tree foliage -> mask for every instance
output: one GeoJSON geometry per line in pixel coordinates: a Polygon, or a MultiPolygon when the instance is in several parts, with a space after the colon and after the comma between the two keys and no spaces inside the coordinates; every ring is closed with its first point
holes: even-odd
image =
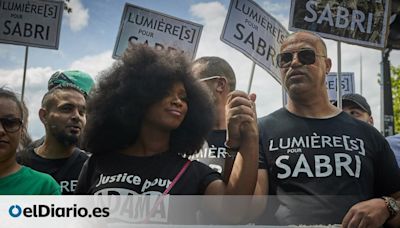
{"type": "Polygon", "coordinates": [[[392,89],[393,109],[395,126],[395,131],[396,133],[400,133],[400,66],[396,67],[395,66],[391,66],[391,83],[392,89]]]}

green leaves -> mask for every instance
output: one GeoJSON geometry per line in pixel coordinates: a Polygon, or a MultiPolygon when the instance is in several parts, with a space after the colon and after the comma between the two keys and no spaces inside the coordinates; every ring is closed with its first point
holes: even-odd
{"type": "Polygon", "coordinates": [[[396,67],[395,66],[391,66],[391,83],[392,89],[393,109],[395,126],[395,131],[396,133],[400,133],[400,66],[396,67]]]}

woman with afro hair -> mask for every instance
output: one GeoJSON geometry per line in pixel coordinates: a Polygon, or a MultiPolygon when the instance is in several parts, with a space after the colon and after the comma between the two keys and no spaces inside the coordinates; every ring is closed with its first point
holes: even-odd
{"type": "Polygon", "coordinates": [[[212,129],[214,114],[212,102],[205,88],[190,74],[190,63],[182,53],[158,50],[142,45],[131,45],[124,54],[108,71],[103,72],[88,102],[87,123],[85,130],[84,143],[87,149],[93,154],[83,167],[75,193],[102,195],[117,194],[121,195],[140,194],[201,195],[249,195],[253,194],[257,177],[258,159],[258,132],[254,107],[255,95],[249,95],[237,90],[231,94],[227,106],[227,146],[238,151],[233,170],[228,183],[224,183],[219,173],[197,161],[189,162],[185,155],[191,155],[201,147],[207,134],[212,129]]]}

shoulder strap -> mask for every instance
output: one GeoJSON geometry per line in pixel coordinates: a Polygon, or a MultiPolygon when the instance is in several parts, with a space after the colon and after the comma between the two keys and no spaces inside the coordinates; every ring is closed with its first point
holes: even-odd
{"type": "Polygon", "coordinates": [[[76,160],[81,152],[79,149],[74,149],[73,153],[67,160],[63,165],[57,172],[54,176],[55,179],[58,180],[62,179],[69,170],[69,169],[71,166],[76,160]]]}
{"type": "Polygon", "coordinates": [[[179,172],[175,177],[172,182],[169,186],[163,193],[163,195],[167,195],[172,188],[180,178],[186,170],[190,164],[191,162],[191,160],[187,160],[186,162],[179,172]]]}
{"type": "Polygon", "coordinates": [[[191,163],[191,160],[187,160],[179,172],[175,177],[172,182],[169,186],[157,200],[152,208],[150,212],[146,217],[144,221],[144,223],[148,223],[150,218],[154,215],[155,211],[159,205],[163,201],[164,197],[168,194],[174,185],[175,185],[191,163]]]}

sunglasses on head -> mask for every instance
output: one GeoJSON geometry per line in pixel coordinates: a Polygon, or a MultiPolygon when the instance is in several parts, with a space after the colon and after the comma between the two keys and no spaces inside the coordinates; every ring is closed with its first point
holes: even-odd
{"type": "Polygon", "coordinates": [[[298,51],[292,52],[284,52],[277,55],[277,65],[281,68],[288,68],[291,64],[293,60],[294,56],[294,53],[297,53],[297,58],[299,62],[303,65],[307,65],[314,64],[316,59],[316,56],[323,57],[327,57],[325,56],[316,54],[314,50],[310,49],[303,49],[298,51]]]}
{"type": "Polygon", "coordinates": [[[9,118],[0,118],[0,123],[1,123],[4,130],[9,133],[13,133],[19,130],[22,125],[22,120],[19,118],[7,117],[9,118]]]}
{"type": "Polygon", "coordinates": [[[208,81],[209,80],[222,78],[224,76],[209,76],[211,77],[208,77],[204,78],[198,80],[200,81],[208,81]]]}

